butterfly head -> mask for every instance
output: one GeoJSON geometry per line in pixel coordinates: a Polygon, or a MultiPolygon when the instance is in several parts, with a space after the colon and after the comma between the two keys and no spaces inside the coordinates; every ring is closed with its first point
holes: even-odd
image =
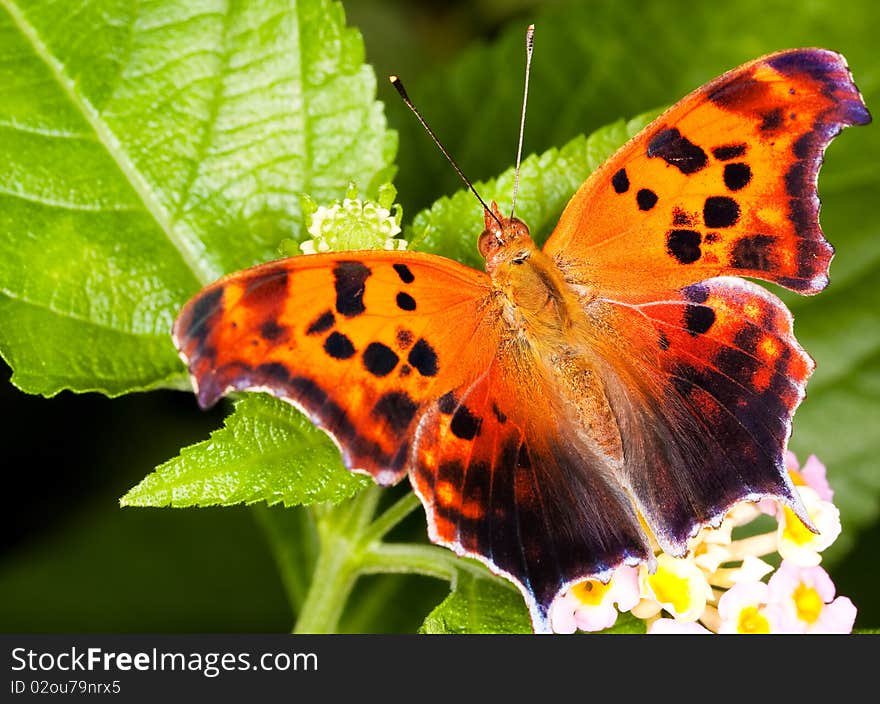
{"type": "Polygon", "coordinates": [[[484,217],[485,227],[478,240],[478,247],[481,255],[485,258],[487,271],[491,274],[501,266],[510,263],[520,263],[530,256],[535,247],[526,224],[517,218],[503,216],[494,200],[491,205],[492,211],[484,210],[484,217]]]}

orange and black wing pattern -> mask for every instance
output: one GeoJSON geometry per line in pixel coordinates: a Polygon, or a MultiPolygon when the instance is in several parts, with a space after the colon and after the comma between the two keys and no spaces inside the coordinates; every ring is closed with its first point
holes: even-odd
{"type": "Polygon", "coordinates": [[[502,351],[490,367],[471,384],[452,387],[426,413],[420,424],[419,441],[411,472],[412,484],[426,508],[431,539],[462,554],[479,558],[495,572],[507,576],[519,587],[529,608],[535,631],[550,632],[548,612],[555,597],[570,585],[591,575],[608,580],[613,569],[622,563],[635,564],[651,559],[650,545],[623,485],[609,474],[605,461],[588,445],[580,441],[568,413],[553,403],[558,396],[552,379],[529,358],[502,351]]]}
{"type": "Polygon", "coordinates": [[[630,292],[668,292],[711,277],[726,275],[756,277],[808,295],[825,288],[833,249],[824,238],[818,219],[817,175],[826,146],[845,126],[867,124],[871,119],[842,56],[823,49],[798,49],[771,54],[734,69],[688,95],[643,130],[591,175],[571,200],[545,247],[574,282],[590,285],[612,298],[625,301],[630,292]]]}
{"type": "Polygon", "coordinates": [[[269,263],[227,276],[204,289],[185,306],[175,324],[173,338],[191,373],[200,404],[205,408],[232,390],[267,391],[300,408],[340,446],[346,467],[371,474],[380,484],[392,484],[405,475],[417,422],[424,406],[453,385],[466,383],[490,365],[494,335],[483,314],[488,288],[487,275],[439,257],[423,254],[367,251],[300,256],[269,263]],[[437,379],[443,379],[444,391],[437,391],[437,379]]]}

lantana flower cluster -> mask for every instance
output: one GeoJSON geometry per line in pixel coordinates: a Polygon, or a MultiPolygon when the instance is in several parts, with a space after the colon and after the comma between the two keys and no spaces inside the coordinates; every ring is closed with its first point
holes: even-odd
{"type": "Polygon", "coordinates": [[[618,567],[607,584],[592,579],[576,584],[554,602],[549,616],[555,632],[600,631],[614,626],[620,612],[629,612],[647,622],[648,633],[851,633],[857,611],[849,597],[837,596],[834,582],[820,565],[822,552],[836,540],[842,528],[823,464],[812,454],[801,468],[794,453],[787,452],[786,465],[802,501],[818,533],[810,532],[789,508],[769,499],[754,503],[743,502],[733,507],[716,529],[704,528],[693,540],[686,558],[676,558],[655,549],[656,569],[652,574],[645,565],[618,567]],[[765,515],[776,520],[776,529],[739,538],[740,533],[755,533],[747,528],[765,515]],[[782,559],[776,570],[765,558],[777,553],[782,559]]]}
{"type": "MultiPolygon", "coordinates": [[[[405,250],[408,242],[396,236],[401,232],[402,209],[395,203],[396,190],[392,184],[383,184],[378,190],[378,197],[376,201],[360,198],[356,186],[351,184],[344,200],[337,200],[328,206],[318,204],[308,196],[302,196],[302,207],[310,238],[298,245],[303,255],[334,251],[374,249],[405,250]]],[[[283,244],[285,248],[290,249],[289,244],[283,244]]],[[[285,250],[285,254],[294,254],[285,250]]]]}

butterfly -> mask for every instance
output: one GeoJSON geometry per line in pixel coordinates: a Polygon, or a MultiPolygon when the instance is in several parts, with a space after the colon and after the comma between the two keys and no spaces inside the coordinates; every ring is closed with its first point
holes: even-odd
{"type": "Polygon", "coordinates": [[[667,554],[686,555],[689,540],[704,526],[716,526],[734,503],[773,497],[810,524],[783,464],[792,419],[814,365],[793,335],[791,314],[774,294],[742,277],[763,279],[802,294],[816,294],[826,286],[833,251],[818,224],[817,176],[825,148],[844,126],[867,124],[871,119],[841,54],[813,48],[782,51],[749,62],[695,90],[656,119],[599,167],[571,198],[543,249],[534,244],[525,223],[491,205],[477,241],[485,272],[436,255],[402,251],[355,251],[294,256],[231,274],[206,287],[183,307],[172,333],[203,408],[233,390],[266,391],[296,406],[334,439],[348,468],[389,486],[408,476],[426,511],[430,540],[483,563],[515,584],[525,597],[535,631],[549,631],[548,610],[556,596],[586,577],[607,581],[616,566],[652,562],[651,535],[667,554]]]}

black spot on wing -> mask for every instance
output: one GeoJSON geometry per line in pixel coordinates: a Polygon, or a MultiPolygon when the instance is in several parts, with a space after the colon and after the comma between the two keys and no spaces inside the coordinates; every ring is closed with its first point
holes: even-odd
{"type": "Polygon", "coordinates": [[[473,415],[466,406],[460,405],[455,412],[450,423],[450,429],[455,436],[463,440],[472,440],[479,434],[482,421],[480,417],[473,415]]]}
{"type": "Polygon", "coordinates": [[[393,267],[401,281],[408,284],[413,282],[415,278],[413,274],[407,265],[400,263],[395,263],[393,267]]]}
{"type": "Polygon", "coordinates": [[[702,305],[689,305],[685,307],[684,316],[684,323],[690,335],[695,337],[696,335],[706,333],[712,326],[717,318],[715,312],[711,307],[702,305]]]}
{"type": "Polygon", "coordinates": [[[732,191],[739,191],[751,182],[752,174],[750,167],[744,163],[733,163],[725,165],[723,177],[726,187],[732,191]]]}
{"type": "Polygon", "coordinates": [[[753,324],[748,324],[738,331],[734,337],[733,343],[736,347],[753,356],[756,354],[759,341],[763,338],[763,333],[760,328],[753,324]]]}
{"type": "Polygon", "coordinates": [[[363,300],[365,288],[365,282],[372,272],[367,266],[360,262],[354,261],[341,261],[336,264],[333,270],[337,312],[347,317],[353,317],[359,315],[365,311],[363,300]]]}
{"type": "Polygon", "coordinates": [[[612,185],[616,193],[621,194],[627,192],[630,185],[628,177],[625,169],[620,169],[612,176],[612,185]]]}
{"type": "Polygon", "coordinates": [[[366,369],[372,374],[377,377],[383,377],[389,374],[397,365],[399,358],[393,350],[382,343],[376,342],[371,342],[363,352],[363,363],[366,369]]]}
{"type": "Polygon", "coordinates": [[[372,412],[374,416],[386,422],[389,428],[399,435],[408,428],[418,409],[418,404],[405,392],[394,391],[386,393],[380,397],[374,406],[372,412]]]}
{"type": "Polygon", "coordinates": [[[657,133],[648,144],[647,154],[648,158],[657,157],[662,158],[666,163],[676,168],[684,174],[691,174],[701,170],[707,165],[708,158],[704,150],[683,136],[677,128],[666,128],[657,133]]]}
{"type": "Polygon", "coordinates": [[[260,335],[266,340],[272,342],[278,341],[283,336],[286,331],[284,327],[280,326],[275,320],[270,319],[264,322],[260,327],[260,335]]]}
{"type": "Polygon", "coordinates": [[[726,145],[717,147],[712,150],[713,156],[717,159],[723,161],[727,161],[741,156],[746,153],[747,145],[745,144],[736,144],[732,145],[726,145]]]}
{"type": "Polygon", "coordinates": [[[674,258],[681,264],[690,264],[695,262],[701,257],[702,253],[700,249],[701,237],[700,233],[692,230],[671,230],[667,235],[667,253],[674,258]]]}
{"type": "Polygon", "coordinates": [[[401,310],[408,311],[414,311],[416,308],[416,301],[412,296],[404,292],[399,292],[396,297],[396,304],[401,310]]]}
{"type": "Polygon", "coordinates": [[[730,263],[732,267],[740,269],[749,269],[761,271],[767,271],[775,268],[775,260],[772,249],[775,239],[767,235],[760,234],[744,237],[737,241],[731,251],[730,263]]]}
{"type": "Polygon", "coordinates": [[[761,115],[762,121],[759,127],[760,131],[774,131],[778,129],[782,126],[784,118],[784,114],[781,107],[778,107],[766,112],[761,115]]]}
{"type": "Polygon", "coordinates": [[[732,198],[725,196],[714,196],[706,199],[704,204],[703,213],[704,222],[707,227],[714,228],[724,228],[731,227],[738,222],[740,215],[740,209],[738,203],[732,198]]]}
{"type": "Polygon", "coordinates": [[[411,349],[406,360],[423,376],[435,376],[438,371],[438,359],[434,349],[424,338],[420,338],[411,349]]]}
{"type": "Polygon", "coordinates": [[[324,344],[324,349],[328,355],[337,360],[343,360],[351,358],[356,352],[355,348],[350,339],[345,335],[335,331],[329,335],[324,344]]]}
{"type": "Polygon", "coordinates": [[[709,296],[710,290],[707,285],[701,283],[697,283],[688,286],[682,289],[682,293],[688,301],[695,303],[705,303],[709,296]]]}
{"type": "Polygon", "coordinates": [[[655,192],[649,189],[642,188],[637,193],[636,198],[639,209],[643,211],[649,211],[655,206],[658,201],[658,197],[655,192]]]}
{"type": "Polygon", "coordinates": [[[458,404],[457,400],[453,391],[449,391],[440,397],[437,402],[438,409],[443,414],[448,415],[454,412],[458,404]]]}
{"type": "Polygon", "coordinates": [[[658,345],[660,349],[665,351],[669,349],[670,343],[668,338],[663,331],[660,331],[658,337],[658,345]]]}
{"type": "Polygon", "coordinates": [[[306,335],[318,335],[332,328],[335,323],[335,318],[333,313],[329,309],[316,318],[309,326],[306,331],[306,335]]]}
{"type": "Polygon", "coordinates": [[[493,403],[492,408],[493,413],[498,423],[503,424],[507,422],[507,416],[498,408],[497,404],[493,403]]]}
{"type": "Polygon", "coordinates": [[[258,365],[255,370],[256,373],[259,378],[258,386],[268,382],[272,384],[285,385],[290,381],[290,373],[286,366],[278,362],[270,362],[258,365]]]}

